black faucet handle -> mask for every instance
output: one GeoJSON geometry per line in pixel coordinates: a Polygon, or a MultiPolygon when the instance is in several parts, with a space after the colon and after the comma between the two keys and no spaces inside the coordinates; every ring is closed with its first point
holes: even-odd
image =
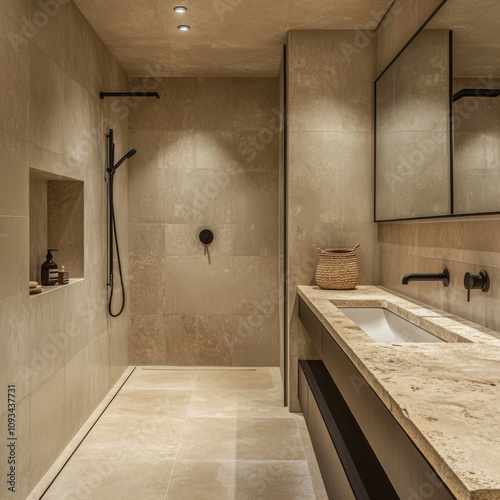
{"type": "Polygon", "coordinates": [[[479,289],[483,292],[488,292],[490,285],[490,280],[488,274],[485,270],[481,270],[479,274],[474,274],[469,272],[465,273],[464,280],[464,286],[467,291],[467,301],[470,302],[470,290],[479,289]]]}

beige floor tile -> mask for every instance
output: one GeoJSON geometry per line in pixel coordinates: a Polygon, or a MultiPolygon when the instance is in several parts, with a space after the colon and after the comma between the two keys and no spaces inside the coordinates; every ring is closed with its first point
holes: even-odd
{"type": "Polygon", "coordinates": [[[75,454],[75,458],[89,458],[93,459],[104,458],[111,459],[115,458],[159,459],[163,460],[175,458],[180,442],[184,421],[181,419],[158,416],[153,413],[147,416],[139,415],[129,415],[125,417],[117,415],[102,416],[75,454]]]}
{"type": "Polygon", "coordinates": [[[167,487],[174,461],[136,459],[118,460],[102,460],[72,459],[68,464],[44,497],[44,500],[54,500],[84,498],[88,500],[136,500],[140,498],[150,500],[163,500],[167,487]]]}
{"type": "Polygon", "coordinates": [[[258,418],[254,419],[232,418],[188,418],[185,425],[178,456],[179,460],[305,460],[305,456],[297,425],[293,418],[258,418]]]}
{"type": "Polygon", "coordinates": [[[177,461],[174,467],[167,494],[166,500],[252,500],[274,500],[278,499],[295,500],[312,500],[316,498],[309,473],[306,461],[217,462],[177,461]]]}
{"type": "Polygon", "coordinates": [[[281,461],[267,462],[238,462],[236,469],[236,489],[234,498],[241,500],[248,500],[252,499],[267,500],[283,499],[292,500],[312,500],[316,498],[309,473],[307,462],[303,461],[293,461],[285,462],[281,461]]]}
{"type": "Polygon", "coordinates": [[[257,369],[239,370],[231,371],[229,375],[227,371],[208,371],[204,372],[200,371],[196,386],[197,390],[203,389],[214,390],[226,389],[257,390],[266,390],[276,388],[276,380],[267,368],[257,369]]]}
{"type": "Polygon", "coordinates": [[[190,403],[192,391],[168,390],[157,390],[131,389],[124,387],[113,401],[106,411],[106,415],[116,415],[126,418],[130,415],[134,415],[148,417],[152,415],[166,417],[172,417],[182,419],[186,417],[190,403]]]}
{"type": "Polygon", "coordinates": [[[195,386],[198,374],[198,371],[184,370],[174,370],[162,368],[157,369],[151,368],[144,368],[138,367],[131,376],[126,385],[127,389],[184,390],[192,390],[195,386]]]}
{"type": "Polygon", "coordinates": [[[235,462],[220,462],[176,461],[169,484],[166,500],[222,500],[234,498],[235,484],[235,462]]]}
{"type": "Polygon", "coordinates": [[[246,418],[275,417],[288,417],[289,413],[287,408],[283,406],[283,397],[281,392],[273,389],[257,390],[237,390],[233,389],[213,390],[200,389],[193,392],[191,403],[189,408],[188,417],[242,417],[246,418]]]}

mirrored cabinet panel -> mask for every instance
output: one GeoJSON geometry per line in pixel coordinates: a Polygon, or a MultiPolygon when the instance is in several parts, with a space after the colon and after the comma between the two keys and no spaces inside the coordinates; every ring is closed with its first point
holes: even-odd
{"type": "Polygon", "coordinates": [[[474,2],[462,0],[448,0],[443,5],[376,81],[375,194],[375,220],[380,221],[500,212],[500,80],[500,2],[493,0],[474,2]]]}

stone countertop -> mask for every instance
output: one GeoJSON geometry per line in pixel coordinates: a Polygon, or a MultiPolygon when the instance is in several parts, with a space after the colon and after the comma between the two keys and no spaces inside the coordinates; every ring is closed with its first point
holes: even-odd
{"type": "Polygon", "coordinates": [[[354,364],[451,491],[459,499],[500,499],[500,340],[497,333],[447,313],[375,286],[359,286],[354,290],[343,291],[325,290],[312,286],[299,286],[299,294],[311,308],[326,329],[354,364]],[[377,343],[335,307],[384,307],[452,343],[377,343]]]}

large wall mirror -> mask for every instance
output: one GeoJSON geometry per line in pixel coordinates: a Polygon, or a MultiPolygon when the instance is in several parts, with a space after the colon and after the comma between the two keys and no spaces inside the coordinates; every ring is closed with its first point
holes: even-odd
{"type": "Polygon", "coordinates": [[[492,213],[500,212],[500,32],[500,1],[447,0],[376,81],[375,221],[379,221],[492,213]]]}

